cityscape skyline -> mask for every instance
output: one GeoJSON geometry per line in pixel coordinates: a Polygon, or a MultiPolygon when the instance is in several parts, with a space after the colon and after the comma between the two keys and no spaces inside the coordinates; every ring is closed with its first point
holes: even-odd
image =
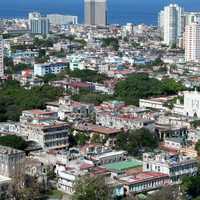
{"type": "MultiPolygon", "coordinates": [[[[131,22],[137,24],[141,23],[157,25],[157,13],[165,6],[171,3],[176,3],[185,8],[186,10],[191,11],[191,10],[196,11],[200,8],[200,4],[198,0],[193,0],[189,2],[186,0],[179,0],[175,1],[169,0],[159,0],[148,2],[141,0],[140,2],[129,0],[122,1],[122,0],[115,1],[113,0],[108,0],[108,22],[111,24],[117,23],[121,24],[125,24],[127,22],[131,22]]],[[[26,17],[28,13],[32,11],[36,11],[40,12],[45,15],[49,13],[56,13],[73,15],[77,15],[79,18],[79,22],[82,23],[84,22],[84,0],[74,0],[76,1],[68,0],[69,1],[60,0],[56,1],[56,3],[52,1],[44,0],[31,1],[17,0],[11,1],[9,0],[5,2],[0,2],[0,17],[3,18],[22,17],[26,17]]]]}

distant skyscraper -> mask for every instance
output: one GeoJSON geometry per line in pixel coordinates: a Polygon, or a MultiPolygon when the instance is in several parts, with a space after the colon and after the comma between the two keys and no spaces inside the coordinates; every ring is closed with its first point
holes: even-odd
{"type": "Polygon", "coordinates": [[[45,17],[37,17],[39,18],[35,17],[37,18],[32,18],[30,21],[30,27],[31,33],[36,34],[47,35],[49,33],[50,25],[49,20],[45,17]]]}
{"type": "Polygon", "coordinates": [[[189,25],[186,25],[184,39],[185,37],[185,60],[188,62],[200,62],[200,24],[197,22],[195,22],[189,25]]]}
{"type": "Polygon", "coordinates": [[[4,75],[4,42],[2,36],[0,36],[0,77],[1,79],[4,75]]]}
{"type": "Polygon", "coordinates": [[[184,11],[182,7],[180,7],[176,4],[170,4],[170,5],[165,7],[164,10],[160,12],[160,26],[163,27],[164,41],[165,44],[170,45],[176,44],[178,43],[178,39],[182,37],[184,30],[184,11]]]}
{"type": "Polygon", "coordinates": [[[107,24],[107,0],[85,0],[85,24],[88,25],[93,25],[106,26],[107,24]]]}
{"type": "Polygon", "coordinates": [[[73,24],[77,24],[78,22],[78,17],[76,16],[65,15],[57,14],[48,14],[47,17],[49,20],[50,24],[55,25],[62,25],[73,24]]]}

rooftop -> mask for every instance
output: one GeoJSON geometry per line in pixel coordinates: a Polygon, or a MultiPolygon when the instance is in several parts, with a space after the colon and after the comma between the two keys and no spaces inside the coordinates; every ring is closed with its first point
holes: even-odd
{"type": "Polygon", "coordinates": [[[165,178],[165,177],[167,178],[168,176],[169,175],[157,172],[141,172],[141,173],[130,176],[121,177],[120,180],[121,181],[126,183],[127,184],[134,184],[150,180],[158,178],[163,178],[161,177],[165,178]]]}
{"type": "Polygon", "coordinates": [[[7,177],[1,176],[0,174],[0,184],[7,183],[11,181],[11,179],[7,177]]]}
{"type": "Polygon", "coordinates": [[[111,163],[111,164],[104,165],[105,168],[109,170],[116,170],[118,171],[129,170],[127,169],[142,167],[142,161],[137,160],[133,159],[125,161],[115,163],[111,163]]]}
{"type": "Polygon", "coordinates": [[[0,154],[12,155],[13,154],[22,153],[23,151],[8,147],[0,145],[0,154]]]}

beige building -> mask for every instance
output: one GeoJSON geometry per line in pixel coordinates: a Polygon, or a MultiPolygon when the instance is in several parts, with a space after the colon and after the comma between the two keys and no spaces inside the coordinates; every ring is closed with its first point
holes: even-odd
{"type": "Polygon", "coordinates": [[[194,22],[189,25],[186,26],[185,31],[185,36],[184,34],[185,40],[185,60],[188,62],[199,62],[200,60],[200,24],[198,22],[194,22]]]}
{"type": "Polygon", "coordinates": [[[4,58],[4,44],[2,36],[0,36],[0,77],[1,79],[4,75],[4,60],[3,62],[4,58]]]}

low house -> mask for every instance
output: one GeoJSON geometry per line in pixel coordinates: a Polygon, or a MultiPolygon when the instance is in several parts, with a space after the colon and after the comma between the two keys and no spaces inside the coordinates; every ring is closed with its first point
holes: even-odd
{"type": "Polygon", "coordinates": [[[169,175],[157,172],[140,172],[142,173],[135,174],[128,176],[120,177],[118,180],[123,184],[125,189],[127,192],[127,194],[134,193],[134,194],[151,191],[155,190],[170,184],[170,180],[169,175]]]}

